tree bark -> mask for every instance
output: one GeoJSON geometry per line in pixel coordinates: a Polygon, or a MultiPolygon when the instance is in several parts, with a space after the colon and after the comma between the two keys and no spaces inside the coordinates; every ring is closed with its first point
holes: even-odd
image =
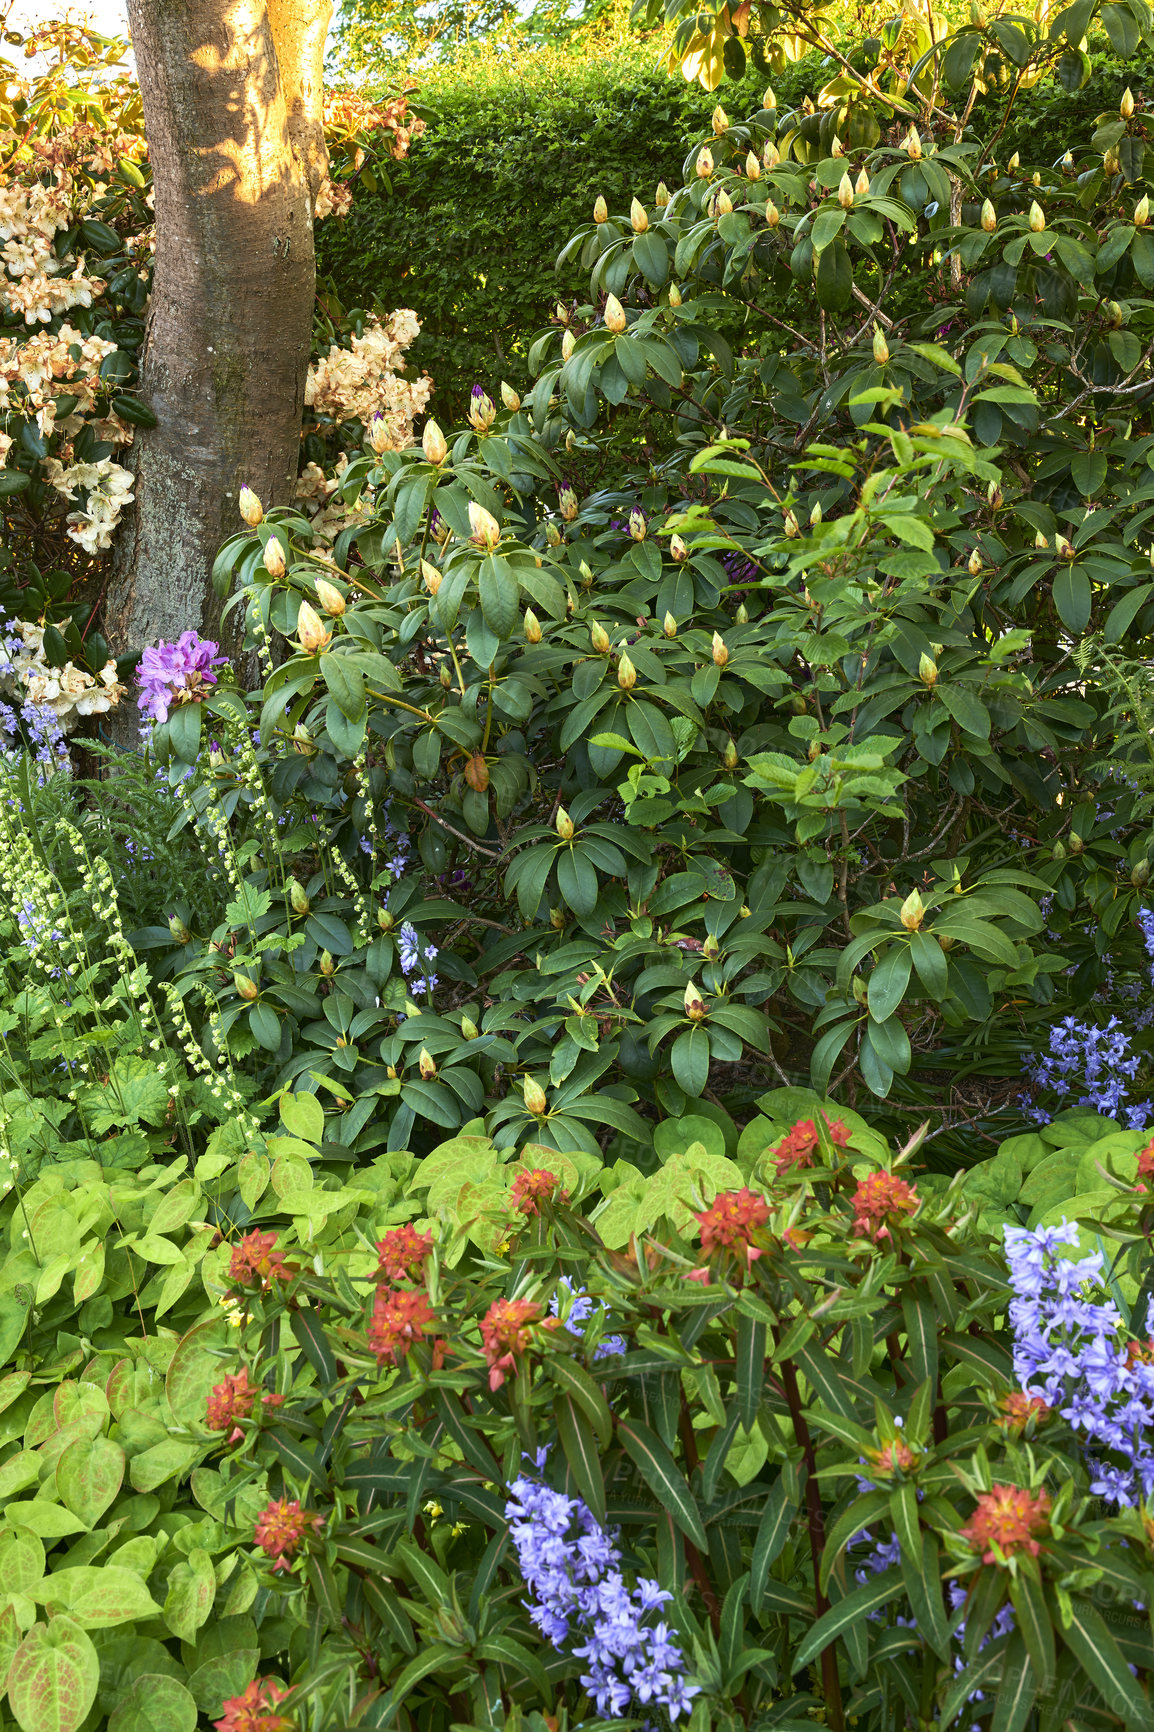
{"type": "Polygon", "coordinates": [[[106,616],[108,634],[118,655],[193,628],[236,653],[235,613],[222,625],[222,601],[212,592],[211,565],[220,541],[241,527],[237,501],[242,483],[251,486],[265,505],[290,501],[295,483],[315,292],[311,204],[326,165],[323,131],[323,50],[332,11],[331,0],[127,0],[155,188],[156,260],[141,372],[141,394],[157,416],[157,427],[137,433],[133,451],[137,498],[123,530],[106,616]]]}

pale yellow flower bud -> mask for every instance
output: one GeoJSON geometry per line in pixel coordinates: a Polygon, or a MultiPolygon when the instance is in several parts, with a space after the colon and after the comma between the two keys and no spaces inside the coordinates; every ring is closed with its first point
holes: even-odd
{"type": "Polygon", "coordinates": [[[599,224],[603,223],[608,219],[608,214],[606,202],[603,196],[597,195],[593,209],[593,213],[594,221],[599,224]]]}
{"type": "Polygon", "coordinates": [[[442,572],[435,566],[422,558],[420,562],[420,574],[425,585],[430,594],[435,596],[439,591],[443,578],[442,572]]]}
{"type": "Polygon", "coordinates": [[[545,533],[547,545],[551,548],[554,548],[560,545],[562,540],[561,532],[551,520],[546,525],[545,533]]]}
{"type": "Polygon", "coordinates": [[[762,156],[763,163],[767,172],[771,172],[780,164],[780,154],[774,142],[770,140],[764,145],[762,156]]]}
{"type": "Polygon", "coordinates": [[[732,739],[727,739],[723,757],[724,768],[731,771],[737,767],[738,761],[738,753],[736,745],[732,739]]]}
{"type": "Polygon", "coordinates": [[[571,357],[575,348],[575,337],[572,329],[566,328],[563,334],[561,348],[562,359],[567,362],[571,357]]]}
{"type": "Polygon", "coordinates": [[[1040,530],[1036,532],[1035,541],[1035,547],[1040,550],[1047,550],[1049,547],[1049,541],[1040,530]]]}
{"type": "Polygon", "coordinates": [[[610,647],[610,640],[605,629],[600,623],[595,621],[592,625],[590,633],[592,649],[599,654],[608,654],[610,647]]]}
{"type": "MultiPolygon", "coordinates": [[[[667,638],[672,639],[676,637],[678,628],[676,620],[668,610],[663,617],[662,627],[663,633],[667,638]]],[[[1154,546],[1151,550],[1151,562],[1154,567],[1154,546]]]]}
{"type": "Polygon", "coordinates": [[[642,233],[647,231],[649,227],[649,219],[645,208],[635,196],[632,200],[630,214],[631,225],[635,233],[642,233]]]}
{"type": "Polygon", "coordinates": [[[515,412],[520,409],[521,399],[518,393],[502,379],[500,390],[503,404],[508,410],[515,412]]]}
{"type": "Polygon", "coordinates": [[[676,562],[681,563],[688,557],[688,548],[682,537],[674,532],[670,539],[669,550],[671,558],[676,562]]]}
{"type": "Polygon", "coordinates": [[[327,629],[317,613],[307,601],[302,600],[298,608],[297,625],[297,636],[302,650],[307,654],[317,653],[325,648],[331,640],[331,631],[327,629]]]}
{"type": "Polygon", "coordinates": [[[1122,119],[1127,121],[1133,116],[1135,108],[1134,98],[1128,86],[1121,97],[1119,108],[1119,112],[1122,119]]]}
{"type": "Polygon", "coordinates": [[[842,177],[837,190],[837,199],[839,204],[843,209],[848,210],[852,208],[854,201],[854,189],[847,171],[842,177]]]}
{"type": "Polygon", "coordinates": [[[448,448],[444,437],[435,420],[430,419],[426,421],[421,440],[423,454],[428,462],[437,466],[443,465],[448,455],[448,448]]]}
{"type": "Polygon", "coordinates": [[[755,182],[761,178],[762,170],[762,165],[756,154],[752,150],[747,153],[745,165],[746,176],[751,182],[755,182]]]}
{"type": "Polygon", "coordinates": [[[797,538],[800,534],[800,528],[798,520],[792,509],[787,509],[783,515],[783,528],[785,536],[790,539],[797,538]]]}
{"type": "Polygon", "coordinates": [[[559,301],[556,305],[555,312],[555,316],[558,322],[563,325],[567,324],[569,320],[569,313],[564,304],[559,301]]]}
{"type": "Polygon", "coordinates": [[[731,214],[733,210],[733,203],[726,190],[722,187],[718,192],[716,198],[716,215],[721,216],[731,214]]]}
{"type": "Polygon", "coordinates": [[[310,901],[304,888],[295,877],[290,877],[288,887],[291,906],[295,914],[303,916],[310,911],[310,901]]]}
{"type": "Polygon", "coordinates": [[[647,532],[647,522],[643,512],[639,507],[635,507],[631,510],[628,522],[628,533],[632,539],[639,542],[645,539],[647,532]]]}
{"type": "Polygon", "coordinates": [[[976,576],[980,574],[983,569],[983,562],[980,551],[976,546],[972,550],[967,563],[967,569],[971,575],[976,576]]]}
{"type": "Polygon", "coordinates": [[[566,485],[559,491],[558,508],[565,523],[575,521],[579,511],[579,503],[575,492],[572,487],[566,485]]]}
{"type": "Polygon", "coordinates": [[[919,678],[927,688],[931,688],[936,684],[938,677],[938,668],[934,659],[924,652],[920,655],[919,664],[919,678]]]}
{"type": "Polygon", "coordinates": [[[237,993],[245,1002],[254,1002],[259,996],[259,986],[250,978],[237,972],[233,974],[234,985],[237,993]]]}
{"type": "Polygon", "coordinates": [[[911,161],[919,161],[922,157],[922,147],[919,134],[912,125],[903,146],[911,161]]]}
{"type": "Polygon", "coordinates": [[[879,365],[884,365],[888,362],[890,354],[885,335],[880,325],[875,324],[872,345],[875,362],[879,365]]]}
{"type": "Polygon", "coordinates": [[[712,128],[715,135],[719,137],[723,136],[729,129],[730,122],[723,108],[719,104],[715,109],[711,118],[712,128]]]}
{"type": "Polygon", "coordinates": [[[679,308],[682,304],[682,296],[679,285],[674,281],[670,286],[668,295],[669,305],[674,308],[679,308]]]}
{"type": "Polygon", "coordinates": [[[1032,232],[1039,233],[1045,229],[1045,215],[1036,201],[1032,201],[1028,216],[1029,226],[1032,232]]]}
{"type": "Polygon", "coordinates": [[[729,661],[729,650],[723,638],[715,631],[712,636],[711,651],[712,660],[719,668],[724,667],[729,661]]]}
{"type": "Polygon", "coordinates": [[[832,158],[839,159],[844,156],[844,147],[839,137],[836,134],[831,141],[830,153],[832,158]]]}
{"type": "Polygon", "coordinates": [[[531,644],[536,644],[542,641],[542,631],[539,620],[532,609],[527,608],[524,615],[524,630],[526,641],[531,644]]]}
{"type": "Polygon", "coordinates": [[[924,907],[919,893],[915,887],[905,899],[900,910],[900,921],[907,931],[917,931],[921,927],[924,917],[924,907]]]}
{"type": "Polygon", "coordinates": [[[815,502],[811,510],[810,517],[810,526],[815,528],[820,525],[823,519],[823,509],[820,500],[815,502]]]}
{"type": "Polygon", "coordinates": [[[419,1054],[418,1061],[420,1076],[426,1081],[434,1079],[438,1071],[435,1060],[425,1047],[422,1047],[419,1054]]]}
{"type": "Polygon", "coordinates": [[[616,334],[622,333],[626,329],[627,321],[625,311],[617,297],[610,293],[606,300],[604,315],[604,321],[608,330],[616,334]]]}
{"type": "Polygon", "coordinates": [[[695,1023],[704,1019],[706,1012],[704,1001],[695,983],[691,981],[686,988],[684,996],[684,1006],[687,1017],[695,1023]]]}
{"type": "Polygon", "coordinates": [[[575,833],[575,827],[572,820],[564,807],[558,807],[555,819],[555,826],[557,834],[562,841],[571,841],[575,833]]]}
{"type": "Polygon", "coordinates": [[[468,1041],[478,1039],[480,1031],[478,1026],[467,1013],[463,1013],[461,1020],[461,1031],[464,1038],[468,1041]]]}
{"type": "Polygon", "coordinates": [[[318,965],[321,975],[329,979],[335,974],[336,966],[333,955],[325,949],[321,954],[318,965]]]}
{"type": "Polygon", "coordinates": [[[526,1075],[523,1079],[522,1085],[524,1102],[528,1112],[537,1118],[543,1116],[547,1109],[547,1096],[540,1084],[526,1075]]]}
{"type": "Polygon", "coordinates": [[[762,106],[763,110],[772,112],[777,108],[776,97],[772,88],[767,86],[762,99],[762,106]]]}
{"type": "Polygon", "coordinates": [[[1136,227],[1144,227],[1149,220],[1150,206],[1148,195],[1144,194],[1135,207],[1133,222],[1136,227]]]}
{"type": "Polygon", "coordinates": [[[257,527],[262,522],[264,514],[260,500],[253,490],[246,485],[242,485],[239,496],[239,510],[243,520],[251,527],[257,527]]]}
{"type": "Polygon", "coordinates": [[[765,210],[766,220],[769,227],[774,229],[780,224],[780,213],[772,198],[767,201],[765,210]]]}
{"type": "Polygon", "coordinates": [[[278,578],[284,575],[286,568],[285,554],[283,545],[276,536],[272,536],[266,543],[263,552],[263,563],[265,568],[273,578],[278,578]]]}
{"type": "Polygon", "coordinates": [[[983,202],[980,215],[980,226],[985,233],[993,233],[997,225],[997,218],[995,209],[990,199],[986,198],[983,202]]]}
{"type": "Polygon", "coordinates": [[[468,510],[472,541],[487,551],[491,551],[498,545],[501,538],[500,526],[492,515],[475,501],[469,501],[468,510]]]}
{"type": "Polygon", "coordinates": [[[347,606],[346,598],[335,585],[323,578],[317,578],[314,585],[318,600],[327,614],[334,617],[343,616],[347,606]]]}
{"type": "Polygon", "coordinates": [[[670,197],[669,190],[663,181],[658,183],[655,194],[655,205],[659,208],[663,208],[669,203],[670,197]]]}
{"type": "Polygon", "coordinates": [[[620,688],[626,691],[632,690],[636,683],[637,676],[635,667],[627,653],[622,653],[618,662],[617,681],[620,688]]]}
{"type": "Polygon", "coordinates": [[[1019,154],[1016,150],[1007,162],[1007,171],[1012,172],[1016,171],[1020,165],[1020,158],[1019,154]]]}
{"type": "Polygon", "coordinates": [[[696,161],[696,173],[699,178],[706,179],[710,177],[714,170],[714,163],[711,151],[706,146],[699,151],[696,161]]]}
{"type": "Polygon", "coordinates": [[[854,186],[855,196],[864,196],[870,193],[870,180],[865,168],[863,167],[860,171],[854,186]]]}

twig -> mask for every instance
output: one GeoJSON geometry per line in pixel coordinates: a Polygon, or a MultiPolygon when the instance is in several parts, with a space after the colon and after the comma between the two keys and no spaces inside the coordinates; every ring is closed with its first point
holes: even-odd
{"type": "Polygon", "coordinates": [[[421,810],[445,830],[474,851],[494,861],[499,861],[503,856],[503,852],[495,852],[482,846],[469,836],[454,827],[445,820],[430,806],[418,798],[412,797],[411,803],[421,810]]]}

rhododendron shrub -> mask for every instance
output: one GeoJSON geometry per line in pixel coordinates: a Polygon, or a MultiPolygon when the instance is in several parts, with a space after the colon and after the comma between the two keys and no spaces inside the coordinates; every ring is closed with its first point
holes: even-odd
{"type": "MultiPolygon", "coordinates": [[[[263,1487],[244,1528],[278,1630],[322,1633],[324,1668],[301,1662],[269,1709],[312,1725],[335,1678],[371,1724],[394,1721],[406,1730],[529,1720],[538,1731],[601,1717],[751,1729],[819,1717],[828,1728],[1005,1727],[1007,1699],[1044,1713],[1056,1687],[1072,1720],[1137,1731],[1149,1711],[1154,1652],[1143,1607],[1154,1602],[1154,1553],[1143,1513],[1101,1506],[1073,1405],[1052,1408],[1035,1392],[1036,1361],[1009,1350],[1007,1291],[1023,1292],[1023,1258],[1069,1297],[1100,1264],[1054,1266],[1073,1233],[1018,1234],[1006,1252],[977,1225],[959,1177],[931,1184],[919,1163],[920,1133],[896,1154],[857,1119],[810,1099],[751,1156],[693,1177],[670,1150],[661,1161],[662,1203],[620,1249],[608,1250],[614,1183],[536,1145],[480,1179],[478,1138],[459,1138],[426,1156],[382,1233],[359,1221],[334,1261],[294,1257],[292,1239],[255,1226],[231,1261],[236,1297],[252,1314],[235,1335],[236,1361],[206,1404],[227,1488],[263,1487]],[[492,1231],[476,1239],[469,1224],[484,1209],[492,1231]]],[[[1140,1231],[1147,1196],[1133,1188],[1116,1234],[1140,1231]]]]}

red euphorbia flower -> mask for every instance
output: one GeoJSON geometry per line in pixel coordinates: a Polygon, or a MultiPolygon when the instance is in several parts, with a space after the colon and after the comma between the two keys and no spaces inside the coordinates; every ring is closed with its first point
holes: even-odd
{"type": "Polygon", "coordinates": [[[284,1262],[282,1253],[275,1249],[277,1236],[275,1232],[254,1232],[244,1235],[239,1245],[233,1249],[229,1267],[229,1278],[241,1286],[249,1287],[258,1284],[267,1291],[274,1279],[288,1279],[295,1271],[284,1262]]]}
{"type": "Polygon", "coordinates": [[[309,1530],[318,1531],[323,1527],[323,1517],[303,1509],[298,1501],[272,1501],[262,1512],[255,1523],[254,1542],[274,1561],[273,1569],[278,1572],[288,1569],[292,1558],[309,1530]]]}
{"type": "MultiPolygon", "coordinates": [[[[793,1168],[811,1167],[820,1142],[819,1132],[813,1119],[797,1122],[777,1146],[774,1152],[776,1171],[781,1174],[793,1168]]],[[[850,1132],[840,1119],[831,1121],[823,1112],[822,1117],[829,1137],[835,1146],[843,1147],[848,1144],[850,1132]]]]}
{"type": "Polygon", "coordinates": [[[921,1200],[915,1189],[905,1181],[889,1173],[877,1172],[869,1175],[859,1184],[852,1199],[855,1219],[853,1233],[866,1236],[876,1242],[890,1237],[891,1227],[916,1211],[921,1200]]]}
{"type": "Polygon", "coordinates": [[[394,1285],[400,1282],[417,1279],[423,1273],[423,1266],[432,1251],[433,1242],[432,1233],[419,1233],[409,1222],[386,1233],[376,1247],[379,1259],[376,1278],[394,1285]]]}
{"type": "Polygon", "coordinates": [[[1144,1191],[1150,1187],[1144,1182],[1154,1176],[1154,1139],[1139,1152],[1137,1159],[1137,1176],[1136,1189],[1144,1191]]]}
{"type": "Polygon", "coordinates": [[[1036,1557],[1040,1549],[1039,1540],[1048,1533],[1051,1499],[1044,1489],[1034,1494],[1016,1486],[996,1485],[990,1491],[978,1495],[976,1509],[969,1522],[959,1531],[973,1549],[982,1553],[983,1563],[994,1564],[1024,1552],[1036,1557]],[[1001,1552],[1001,1560],[995,1552],[994,1545],[1001,1552]]]}
{"type": "Polygon", "coordinates": [[[387,1361],[397,1364],[436,1321],[425,1291],[412,1289],[392,1289],[380,1287],[375,1295],[372,1316],[368,1331],[369,1345],[380,1365],[387,1361]]]}
{"type": "Polygon", "coordinates": [[[515,1368],[517,1356],[525,1352],[531,1344],[535,1324],[550,1330],[562,1327],[560,1318],[542,1318],[541,1305],[534,1301],[501,1299],[493,1302],[481,1323],[482,1344],[490,1369],[489,1375],[490,1389],[496,1391],[515,1368]]]}
{"type": "Polygon", "coordinates": [[[265,1406],[280,1406],[285,1397],[274,1392],[263,1391],[250,1383],[247,1367],[243,1367],[238,1374],[226,1374],[221,1384],[213,1387],[206,1404],[206,1423],[209,1429],[229,1433],[228,1442],[234,1442],[243,1435],[237,1421],[251,1417],[258,1394],[265,1406]]]}
{"type": "Polygon", "coordinates": [[[240,1695],[226,1699],[223,1703],[223,1717],[214,1723],[215,1732],[292,1732],[295,1724],[291,1717],[276,1713],[277,1704],[289,1693],[272,1678],[263,1678],[252,1681],[240,1695]]]}
{"type": "Polygon", "coordinates": [[[557,1175],[546,1169],[520,1170],[514,1178],[509,1199],[513,1207],[529,1217],[537,1215],[541,1203],[568,1201],[568,1193],[559,1188],[560,1182],[557,1175]]]}
{"type": "Polygon", "coordinates": [[[718,1251],[731,1252],[739,1256],[747,1266],[763,1254],[761,1250],[753,1244],[753,1234],[768,1223],[769,1208],[763,1197],[747,1188],[735,1191],[719,1192],[709,1209],[695,1215],[700,1229],[703,1250],[708,1254],[718,1251]]]}
{"type": "Polygon", "coordinates": [[[999,1404],[1000,1412],[996,1422],[1004,1431],[1016,1436],[1022,1435],[1031,1420],[1042,1423],[1050,1416],[1052,1410],[1040,1396],[1028,1396],[1024,1391],[1014,1390],[1003,1396],[999,1404]]]}
{"type": "Polygon", "coordinates": [[[882,1445],[878,1450],[866,1450],[867,1458],[878,1478],[891,1479],[897,1470],[908,1471],[916,1466],[921,1458],[903,1439],[897,1438],[882,1445]]]}

